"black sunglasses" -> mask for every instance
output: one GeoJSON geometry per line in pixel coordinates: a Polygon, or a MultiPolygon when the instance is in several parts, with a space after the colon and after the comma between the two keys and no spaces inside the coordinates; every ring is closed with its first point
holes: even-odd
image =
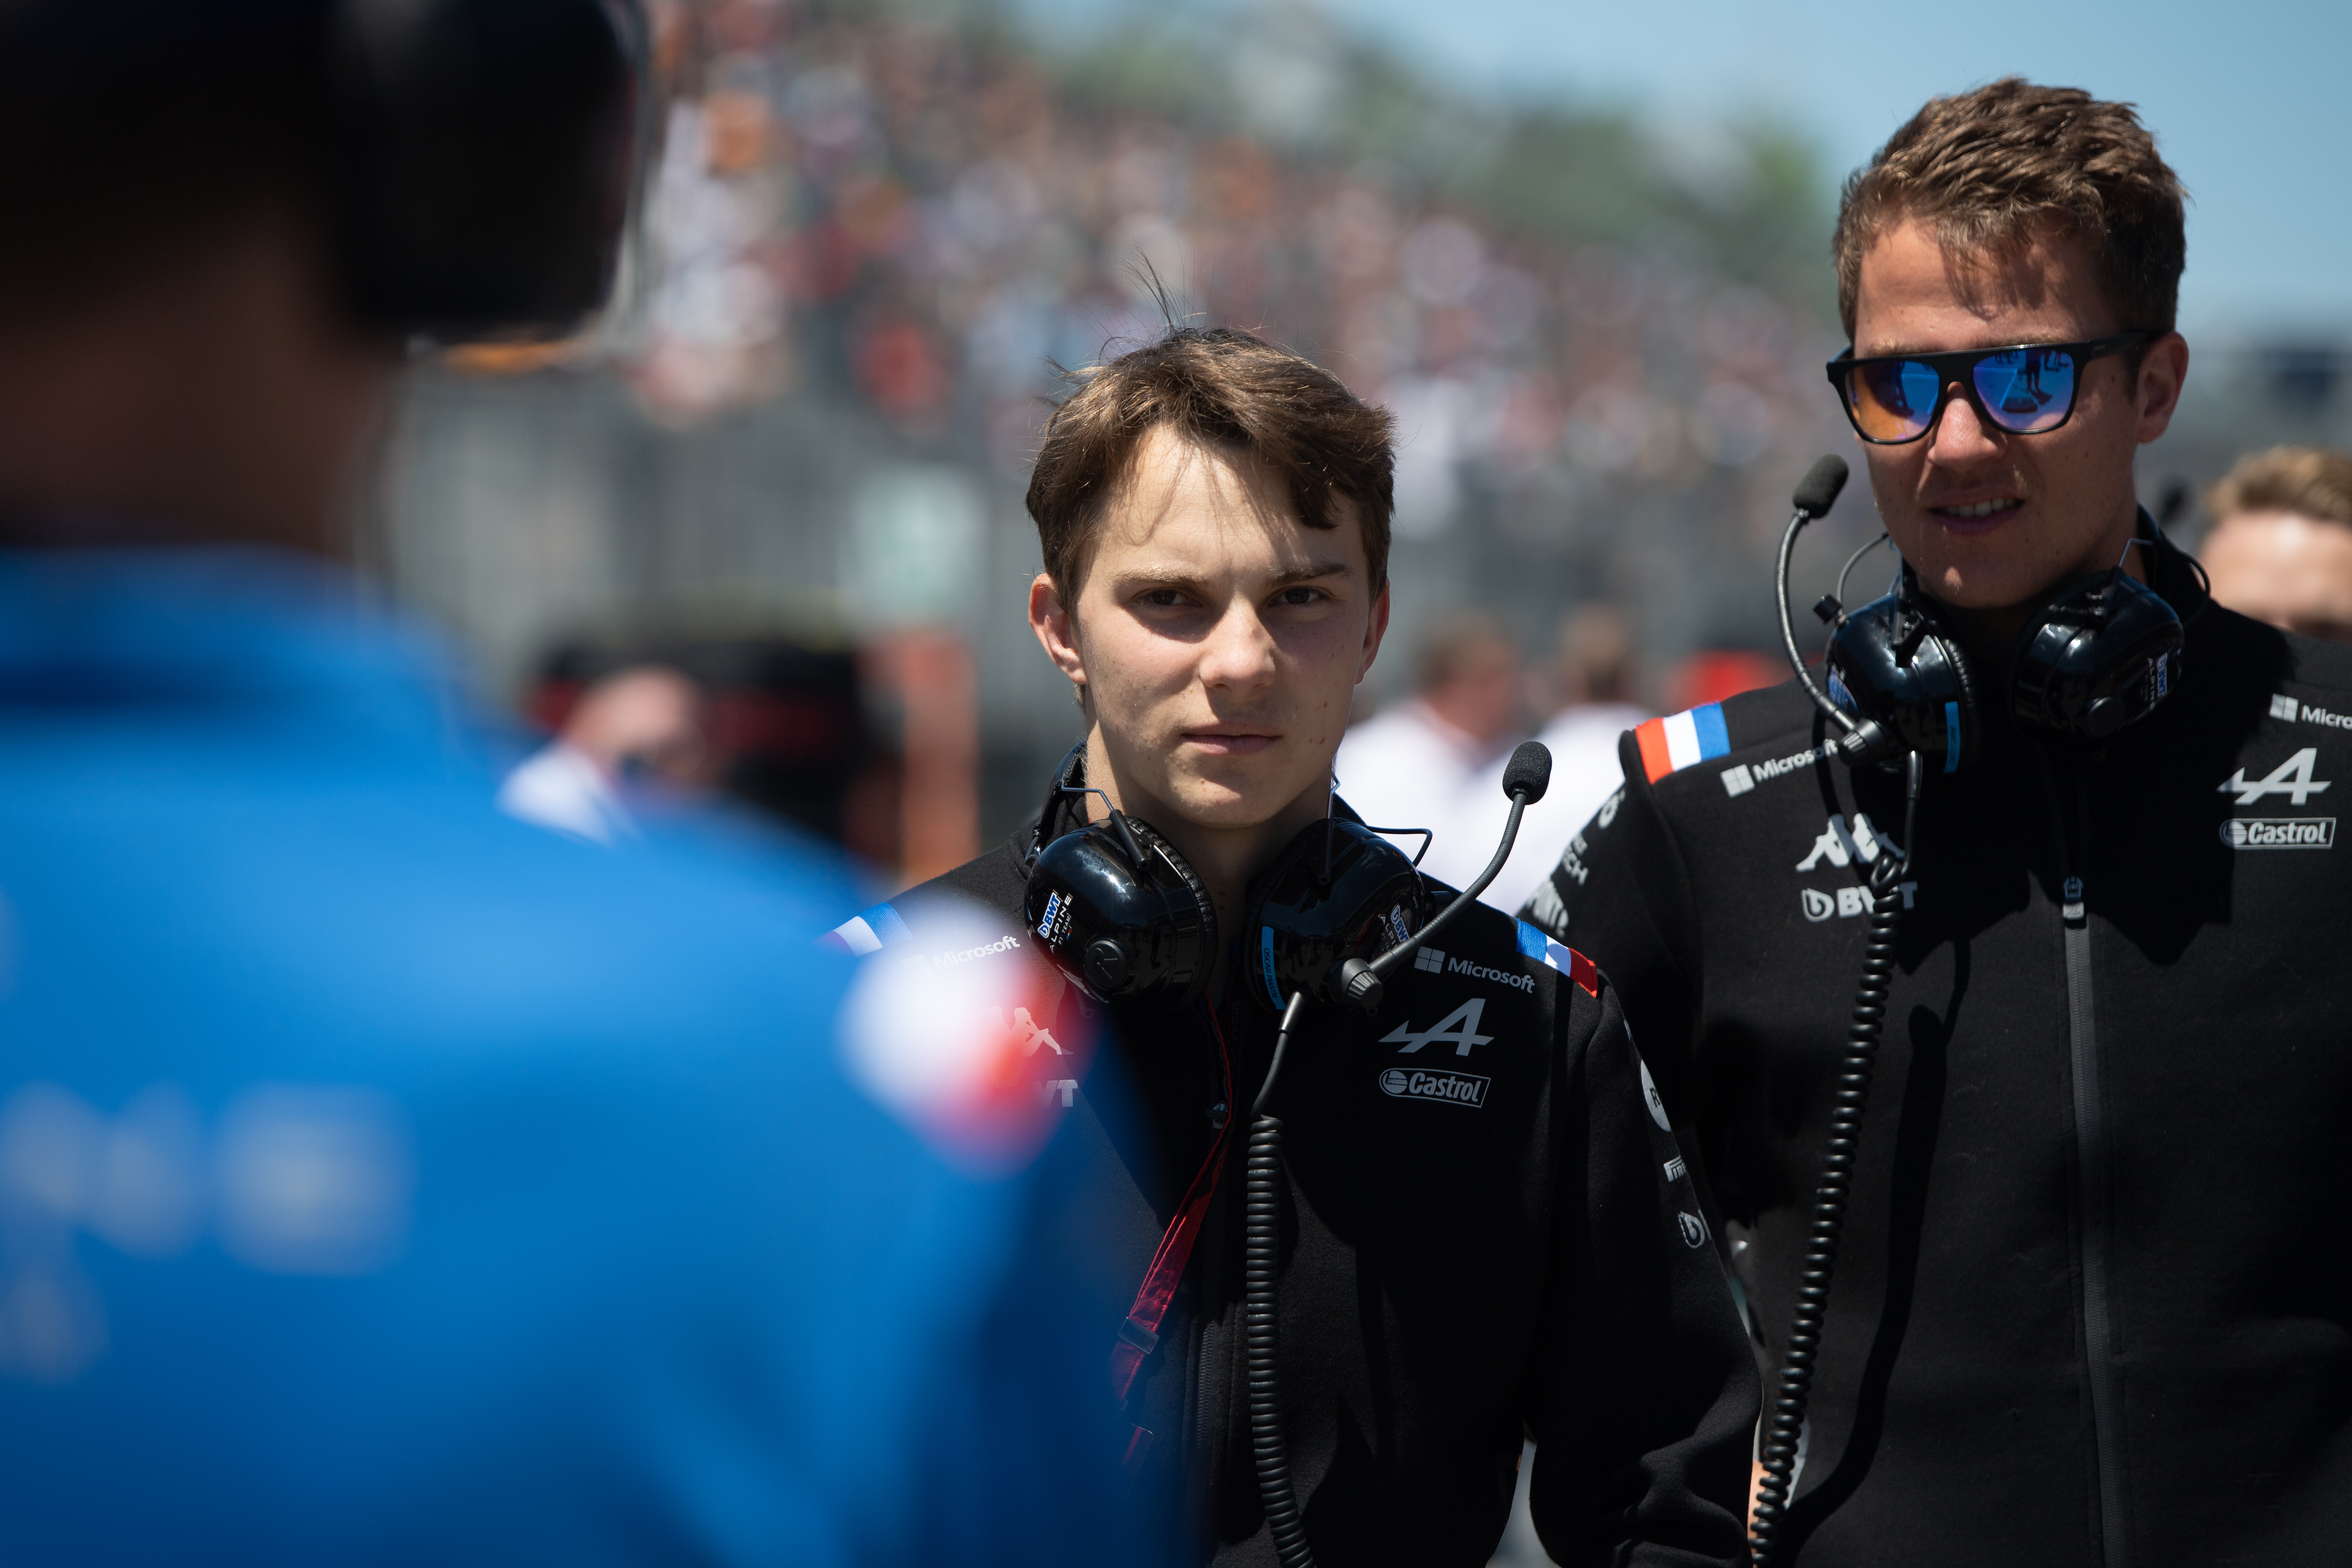
{"type": "Polygon", "coordinates": [[[2154,333],[2132,331],[2084,342],[2025,345],[1919,355],[1854,358],[1850,348],[1827,364],[1827,373],[1859,437],[1873,445],[1898,445],[1918,440],[1935,427],[1956,385],[1981,421],[2004,432],[2021,435],[2047,433],[2063,426],[2074,410],[2082,367],[2095,359],[2130,351],[2152,340],[2154,333]]]}

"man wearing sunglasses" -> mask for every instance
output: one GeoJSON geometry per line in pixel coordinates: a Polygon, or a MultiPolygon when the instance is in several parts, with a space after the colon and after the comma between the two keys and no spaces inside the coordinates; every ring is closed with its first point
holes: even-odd
{"type": "MultiPolygon", "coordinates": [[[[1627,784],[1582,832],[1525,914],[1603,966],[1713,1194],[1769,1372],[1810,1361],[1816,1373],[1771,1562],[1817,1565],[2285,1563],[2340,1560],[2352,1526],[2352,1277],[2338,1235],[2351,1184],[2336,1152],[2352,1089],[2349,852],[2336,845],[2336,781],[2352,776],[2352,652],[2263,626],[2219,606],[2134,499],[2134,453],[2166,431],[2189,359],[2173,320],[2184,246],[2180,187],[2130,107],[2011,79],[1926,105],[1846,186],[1833,249],[1850,350],[1829,366],[1898,561],[1887,601],[1847,607],[1846,635],[1881,616],[1889,681],[1947,682],[1896,747],[1849,766],[1843,730],[1794,683],[1643,726],[1621,746],[1627,784]],[[1790,1354],[1817,1207],[1850,1028],[1879,1033],[1822,1331],[1805,1355],[1790,1354]],[[2056,645],[2115,677],[2095,706],[2048,655],[2056,645]],[[1927,762],[1909,828],[1905,746],[1927,762]],[[1883,980],[1856,1001],[1875,926],[1883,980]],[[2157,642],[2114,651],[2126,613],[2157,642]]],[[[1875,689],[1845,680],[1830,700],[1867,716],[1875,689]]]]}

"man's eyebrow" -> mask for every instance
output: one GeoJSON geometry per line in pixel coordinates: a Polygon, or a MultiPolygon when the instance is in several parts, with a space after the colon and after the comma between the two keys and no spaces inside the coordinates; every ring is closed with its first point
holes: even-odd
{"type": "MultiPolygon", "coordinates": [[[[1172,586],[1190,586],[1203,581],[1203,575],[1192,567],[1169,563],[1134,564],[1117,573],[1118,581],[1128,584],[1159,584],[1172,586]]],[[[1277,589],[1347,574],[1350,568],[1346,562],[1335,560],[1313,560],[1273,573],[1267,581],[1277,589]]]]}
{"type": "Polygon", "coordinates": [[[1339,561],[1319,560],[1306,563],[1274,574],[1272,580],[1273,586],[1283,587],[1311,582],[1329,576],[1345,574],[1349,570],[1348,563],[1339,561]]]}

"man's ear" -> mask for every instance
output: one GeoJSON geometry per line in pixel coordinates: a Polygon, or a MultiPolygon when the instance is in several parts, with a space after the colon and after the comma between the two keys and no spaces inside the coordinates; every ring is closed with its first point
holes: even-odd
{"type": "Polygon", "coordinates": [[[1041,573],[1032,581],[1028,603],[1029,623],[1040,644],[1059,670],[1075,684],[1085,686],[1087,679],[1082,657],[1076,640],[1076,621],[1072,607],[1065,605],[1060,591],[1050,575],[1041,573]]]}
{"type": "Polygon", "coordinates": [[[1391,605],[1390,585],[1384,584],[1372,604],[1367,626],[1360,663],[1356,683],[1360,684],[1372,667],[1389,624],[1391,605]]]}
{"type": "Polygon", "coordinates": [[[2178,408],[2189,361],[2189,347],[2179,332],[2169,332],[2148,347],[2143,358],[2135,392],[2137,411],[2137,439],[2139,444],[2150,444],[2164,434],[2178,408]]]}

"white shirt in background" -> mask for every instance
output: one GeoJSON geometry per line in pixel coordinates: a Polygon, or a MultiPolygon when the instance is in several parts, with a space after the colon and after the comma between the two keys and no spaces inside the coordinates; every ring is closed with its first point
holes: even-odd
{"type": "MultiPolygon", "coordinates": [[[[1515,914],[1555,867],[1570,840],[1623,780],[1617,747],[1622,733],[1653,716],[1642,707],[1614,703],[1577,705],[1559,710],[1536,737],[1552,752],[1553,765],[1547,795],[1525,812],[1513,854],[1480,901],[1515,914]]],[[[1500,787],[1508,752],[1465,782],[1465,797],[1453,814],[1461,853],[1475,852],[1465,870],[1454,857],[1440,867],[1433,850],[1426,869],[1458,887],[1481,872],[1498,842],[1510,806],[1500,787]]]]}
{"type": "Polygon", "coordinates": [[[559,740],[526,759],[505,781],[497,798],[498,807],[511,817],[603,845],[610,845],[636,832],[634,819],[606,775],[591,756],[559,740]]]}
{"type": "MultiPolygon", "coordinates": [[[[1486,747],[1415,699],[1385,710],[1346,731],[1334,763],[1336,791],[1367,824],[1384,828],[1428,828],[1435,837],[1422,868],[1434,877],[1461,885],[1447,868],[1469,859],[1473,878],[1492,854],[1501,818],[1476,844],[1464,847],[1464,834],[1479,832],[1461,820],[1470,782],[1485,768],[1508,754],[1510,747],[1486,747]]],[[[1420,851],[1417,837],[1398,837],[1393,840],[1409,857],[1420,851]]]]}

